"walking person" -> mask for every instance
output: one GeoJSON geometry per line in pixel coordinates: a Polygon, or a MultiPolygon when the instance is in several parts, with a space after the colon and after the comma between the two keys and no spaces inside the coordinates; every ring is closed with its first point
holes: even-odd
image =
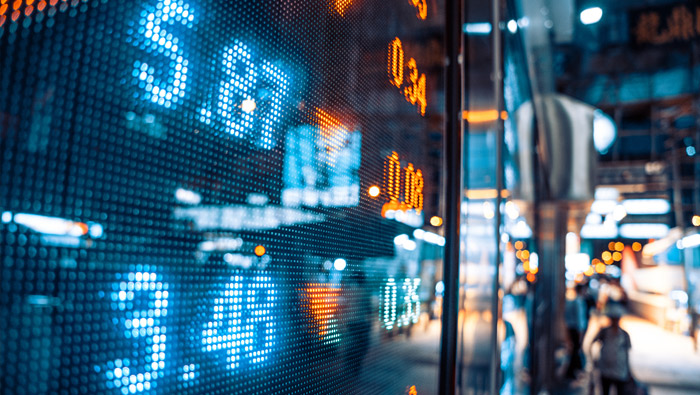
{"type": "Polygon", "coordinates": [[[565,320],[571,346],[571,351],[568,369],[565,376],[569,379],[576,380],[585,366],[582,355],[582,344],[584,336],[588,327],[588,308],[587,303],[583,294],[584,290],[583,285],[577,284],[574,289],[570,289],[567,293],[567,298],[565,306],[565,320]]]}
{"type": "Polygon", "coordinates": [[[631,347],[630,335],[620,327],[620,319],[624,312],[623,308],[618,304],[613,304],[606,307],[605,313],[610,320],[610,326],[601,329],[594,339],[592,343],[601,342],[601,347],[599,360],[597,365],[600,373],[603,395],[609,395],[611,388],[615,387],[617,395],[635,394],[635,391],[629,365],[629,351],[631,347]]]}

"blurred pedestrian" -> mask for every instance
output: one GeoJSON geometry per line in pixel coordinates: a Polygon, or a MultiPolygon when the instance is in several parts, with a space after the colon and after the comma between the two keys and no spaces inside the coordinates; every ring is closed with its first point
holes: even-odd
{"type": "Polygon", "coordinates": [[[620,319],[625,311],[620,304],[612,303],[606,307],[605,313],[610,320],[610,326],[601,329],[594,339],[592,343],[601,342],[600,356],[597,364],[600,373],[603,395],[609,395],[611,387],[615,387],[617,395],[632,394],[635,392],[634,387],[634,383],[629,366],[629,350],[631,347],[630,335],[620,327],[620,319]]]}
{"type": "Polygon", "coordinates": [[[568,290],[565,308],[565,320],[571,346],[571,350],[568,369],[567,367],[566,377],[570,379],[577,379],[580,372],[582,372],[585,365],[582,356],[582,345],[583,339],[588,327],[588,306],[584,294],[584,285],[578,284],[572,289],[568,290]]]}
{"type": "Polygon", "coordinates": [[[602,312],[615,305],[623,309],[627,306],[627,295],[621,285],[619,279],[611,278],[606,279],[602,277],[598,298],[598,309],[602,312]]]}

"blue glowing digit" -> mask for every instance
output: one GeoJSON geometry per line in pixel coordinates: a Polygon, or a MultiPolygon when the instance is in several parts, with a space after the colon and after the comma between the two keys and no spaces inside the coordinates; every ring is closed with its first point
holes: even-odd
{"type": "Polygon", "coordinates": [[[243,103],[254,103],[253,95],[257,82],[257,70],[251,59],[251,53],[245,44],[235,40],[233,46],[224,49],[219,65],[224,74],[224,79],[220,81],[217,88],[215,104],[203,106],[200,110],[200,121],[210,125],[213,119],[222,123],[224,131],[237,137],[244,137],[250,133],[254,125],[253,110],[243,109],[243,103]]]}
{"type": "Polygon", "coordinates": [[[180,24],[188,28],[192,28],[194,14],[189,5],[181,0],[162,0],[157,3],[155,12],[143,11],[140,21],[139,37],[135,43],[162,55],[168,60],[168,70],[160,70],[147,62],[138,60],[134,62],[134,75],[139,82],[139,86],[145,90],[144,98],[167,108],[174,107],[185,95],[187,84],[188,61],[184,56],[184,52],[179,39],[165,28],[169,25],[180,24]]]}
{"type": "Polygon", "coordinates": [[[126,280],[113,284],[110,296],[112,309],[123,314],[113,321],[126,338],[139,346],[132,348],[125,357],[108,362],[105,374],[108,388],[118,388],[124,395],[147,391],[157,386],[156,380],[164,375],[166,360],[167,328],[163,321],[167,315],[168,299],[168,283],[162,282],[160,276],[155,273],[147,272],[131,272],[126,275],[126,280]]]}
{"type": "Polygon", "coordinates": [[[396,307],[397,299],[397,286],[393,278],[389,278],[381,290],[380,315],[381,323],[384,328],[388,330],[393,329],[396,319],[397,305],[396,307]]]}
{"type": "Polygon", "coordinates": [[[266,275],[256,275],[250,283],[245,298],[246,324],[246,333],[244,337],[248,340],[245,344],[246,355],[245,355],[249,362],[255,364],[263,362],[267,360],[272,349],[274,348],[276,340],[276,324],[273,319],[272,311],[276,303],[276,291],[270,277],[266,275]]]}
{"type": "Polygon", "coordinates": [[[213,312],[210,321],[204,324],[202,331],[202,351],[225,354],[226,367],[230,369],[236,369],[243,363],[256,364],[267,360],[276,340],[276,329],[272,314],[276,301],[275,287],[268,275],[255,275],[251,281],[239,273],[230,277],[230,281],[225,284],[224,288],[218,291],[214,300],[213,312]]]}
{"type": "Polygon", "coordinates": [[[288,95],[289,84],[287,75],[274,65],[269,62],[264,61],[262,65],[262,79],[263,83],[258,92],[259,102],[268,102],[264,114],[261,118],[261,135],[257,144],[261,147],[267,149],[273,148],[275,144],[274,136],[276,128],[280,122],[283,116],[283,101],[288,95]]]}
{"type": "Polygon", "coordinates": [[[402,284],[403,298],[403,312],[399,318],[399,326],[405,326],[411,323],[417,323],[420,313],[420,300],[417,291],[420,284],[420,278],[412,279],[406,278],[402,284]]]}
{"type": "Polygon", "coordinates": [[[289,86],[288,77],[278,67],[267,61],[262,61],[260,66],[255,63],[255,58],[248,46],[235,39],[233,45],[225,48],[216,63],[218,72],[223,74],[211,98],[199,110],[200,121],[218,128],[224,132],[239,138],[248,138],[255,146],[269,150],[275,146],[275,132],[284,114],[283,102],[288,95],[289,86]]]}

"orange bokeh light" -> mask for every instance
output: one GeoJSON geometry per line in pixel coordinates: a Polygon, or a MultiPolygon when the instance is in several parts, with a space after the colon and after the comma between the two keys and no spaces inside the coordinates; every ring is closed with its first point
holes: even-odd
{"type": "Polygon", "coordinates": [[[632,246],[633,251],[638,252],[642,250],[642,246],[641,243],[637,242],[634,242],[632,246]]]}
{"type": "MultiPolygon", "coordinates": [[[[493,122],[499,119],[499,112],[494,109],[492,110],[481,110],[463,111],[463,119],[470,123],[478,123],[493,122]]],[[[508,113],[505,111],[500,111],[500,117],[503,121],[508,119],[508,113]]]]}
{"type": "Polygon", "coordinates": [[[433,216],[432,218],[431,216],[430,223],[431,225],[437,227],[442,225],[443,224],[443,220],[442,218],[437,216],[433,216]]]}
{"type": "Polygon", "coordinates": [[[264,255],[266,251],[265,247],[261,245],[259,245],[255,247],[254,252],[256,256],[260,257],[264,255]]]}
{"type": "Polygon", "coordinates": [[[700,216],[698,215],[694,215],[691,220],[693,226],[700,226],[700,216]]]}

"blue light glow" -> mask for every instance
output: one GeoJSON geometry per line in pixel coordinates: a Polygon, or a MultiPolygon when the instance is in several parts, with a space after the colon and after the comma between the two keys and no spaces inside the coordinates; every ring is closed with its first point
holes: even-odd
{"type": "Polygon", "coordinates": [[[396,318],[396,312],[397,286],[393,278],[389,278],[383,288],[381,295],[382,302],[380,302],[380,317],[382,326],[386,329],[389,330],[393,329],[396,318]]]}
{"type": "Polygon", "coordinates": [[[276,288],[270,277],[265,275],[256,275],[248,277],[238,274],[230,277],[229,281],[218,293],[214,299],[214,306],[211,320],[203,325],[201,343],[203,352],[221,352],[225,354],[226,367],[230,369],[237,369],[242,363],[255,364],[261,363],[267,360],[276,343],[276,324],[273,320],[272,312],[276,304],[276,288]]]}
{"type": "Polygon", "coordinates": [[[199,109],[199,119],[206,124],[222,127],[224,132],[240,138],[250,137],[255,146],[268,150],[275,146],[275,131],[283,116],[283,102],[288,94],[288,77],[273,64],[263,60],[260,67],[253,62],[255,58],[248,46],[238,40],[234,40],[233,46],[225,48],[219,60],[220,70],[225,74],[216,89],[214,103],[207,103],[199,109]]]}
{"type": "Polygon", "coordinates": [[[118,358],[106,364],[108,368],[105,373],[108,387],[113,388],[119,388],[123,394],[135,393],[149,390],[156,385],[155,380],[164,376],[166,353],[167,329],[162,320],[167,316],[168,298],[168,283],[164,283],[158,274],[151,272],[130,272],[124,277],[128,280],[113,284],[110,296],[112,309],[122,312],[121,317],[114,320],[126,338],[140,345],[128,354],[134,358],[136,352],[139,356],[133,360],[126,358],[118,358]]]}
{"type": "Polygon", "coordinates": [[[140,20],[139,37],[136,41],[136,45],[142,46],[147,50],[159,53],[169,60],[168,64],[169,70],[158,70],[147,62],[138,60],[134,62],[133,76],[138,79],[139,87],[145,90],[144,98],[152,102],[167,108],[173,108],[185,95],[187,85],[188,61],[184,56],[184,51],[180,45],[179,38],[166,30],[167,25],[180,24],[188,28],[193,28],[194,13],[187,4],[181,0],[162,0],[157,3],[155,11],[150,12],[144,11],[140,20]]]}
{"type": "Polygon", "coordinates": [[[420,313],[420,301],[417,292],[421,280],[419,278],[411,279],[406,278],[402,284],[403,298],[403,311],[398,320],[398,326],[406,326],[412,323],[417,323],[420,313]]]}
{"type": "Polygon", "coordinates": [[[417,322],[420,315],[420,299],[417,292],[421,282],[420,278],[405,278],[401,284],[401,292],[399,296],[398,287],[395,278],[389,278],[381,289],[380,296],[380,318],[381,326],[387,330],[391,330],[395,327],[404,327],[417,322]],[[401,305],[397,304],[400,295],[401,305]],[[397,317],[397,312],[401,314],[397,317]]]}

